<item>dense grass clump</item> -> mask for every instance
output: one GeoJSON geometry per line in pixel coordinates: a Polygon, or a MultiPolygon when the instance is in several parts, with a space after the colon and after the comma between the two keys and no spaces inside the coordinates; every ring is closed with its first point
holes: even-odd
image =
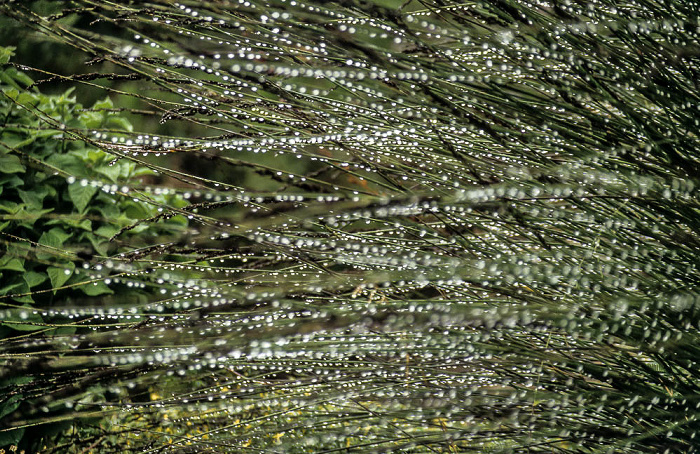
{"type": "MultiPolygon", "coordinates": [[[[23,289],[0,289],[4,324],[0,346],[0,442],[48,452],[363,452],[696,453],[700,372],[700,192],[700,94],[700,15],[693,1],[489,1],[485,2],[362,1],[116,2],[77,0],[32,8],[18,2],[0,2],[5,18],[35,33],[32,39],[53,41],[85,53],[85,72],[58,74],[17,56],[3,70],[22,81],[3,82],[2,109],[23,114],[21,125],[7,112],[4,127],[36,135],[51,150],[95,149],[90,175],[31,156],[36,145],[1,136],[0,159],[56,179],[66,192],[60,209],[39,213],[30,226],[39,240],[10,232],[16,214],[0,205],[4,273],[65,267],[76,292],[89,281],[104,292],[38,297],[56,289],[54,277],[23,289]],[[71,104],[71,119],[49,112],[31,97],[57,87],[97,90],[108,99],[88,110],[71,104]],[[39,239],[56,222],[82,222],[83,218],[111,232],[106,236],[78,224],[59,248],[39,239]],[[117,219],[94,206],[110,197],[125,216],[117,219]],[[126,166],[117,186],[100,167],[126,166]]],[[[0,184],[31,185],[2,168],[0,184]]]]}

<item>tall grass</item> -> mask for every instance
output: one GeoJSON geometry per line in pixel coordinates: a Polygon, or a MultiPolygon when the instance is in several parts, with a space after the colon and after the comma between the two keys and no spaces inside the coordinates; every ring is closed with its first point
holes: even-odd
{"type": "MultiPolygon", "coordinates": [[[[383,452],[672,453],[697,451],[700,318],[697,268],[700,249],[698,45],[700,17],[695,1],[493,1],[485,2],[363,1],[115,2],[80,0],[47,17],[19,2],[2,2],[1,11],[24,26],[84,52],[91,68],[84,74],[56,74],[14,62],[42,85],[99,85],[136,129],[75,128],[32,110],[49,127],[67,131],[61,140],[78,141],[157,172],[156,177],[130,179],[115,195],[161,210],[114,232],[120,248],[83,256],[84,273],[116,292],[111,298],[60,299],[33,305],[2,297],[6,320],[28,312],[52,327],[78,326],[74,334],[9,333],[0,342],[5,399],[0,409],[4,433],[27,450],[36,442],[50,452],[383,452]],[[131,230],[176,216],[188,217],[186,232],[156,236],[146,245],[131,230]],[[189,202],[179,207],[157,198],[165,193],[189,202]]],[[[102,189],[99,177],[87,183],[102,189]]]]}

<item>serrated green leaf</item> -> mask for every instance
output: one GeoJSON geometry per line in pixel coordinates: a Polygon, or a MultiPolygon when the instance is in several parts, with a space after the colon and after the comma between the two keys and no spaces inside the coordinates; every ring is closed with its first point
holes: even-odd
{"type": "Polygon", "coordinates": [[[73,273],[76,265],[72,262],[66,262],[62,267],[58,267],[52,266],[47,268],[47,273],[48,275],[55,293],[56,293],[56,289],[61,287],[71,277],[73,273]]]}
{"type": "Polygon", "coordinates": [[[7,155],[0,155],[0,172],[8,174],[15,173],[23,173],[26,171],[25,167],[21,162],[19,157],[13,154],[9,154],[7,155]]]}
{"type": "Polygon", "coordinates": [[[83,213],[88,205],[91,199],[97,191],[98,189],[88,184],[84,185],[80,183],[76,183],[69,185],[68,190],[69,195],[78,212],[83,213]]]}

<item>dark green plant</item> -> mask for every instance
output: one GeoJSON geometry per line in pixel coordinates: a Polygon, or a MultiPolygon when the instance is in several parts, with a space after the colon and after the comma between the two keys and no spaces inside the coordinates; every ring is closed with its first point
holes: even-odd
{"type": "Polygon", "coordinates": [[[72,429],[42,440],[54,452],[86,449],[98,452],[377,452],[669,453],[697,451],[700,318],[698,303],[700,125],[698,11],[694,2],[601,1],[381,2],[346,1],[132,2],[127,5],[87,0],[70,2],[61,15],[42,17],[11,1],[1,5],[5,14],[89,55],[92,65],[117,65],[121,72],[45,75],[49,80],[89,84],[99,79],[134,81],[138,90],[104,89],[113,95],[132,98],[124,116],[146,115],[195,133],[168,137],[149,132],[72,130],[74,136],[114,157],[148,163],[163,177],[150,193],[177,193],[191,205],[167,208],[166,215],[186,214],[194,227],[176,240],[135,237],[116,254],[87,261],[87,271],[98,273],[106,260],[125,269],[133,284],[144,283],[161,293],[141,301],[122,301],[118,323],[97,302],[54,301],[55,313],[105,323],[93,332],[5,342],[0,348],[8,379],[47,380],[45,393],[17,398],[2,419],[6,431],[75,419],[72,429]],[[93,33],[92,24],[110,24],[111,33],[93,33]],[[223,181],[227,168],[247,177],[223,181]],[[80,18],[65,26],[59,18],[74,15],[80,18]]]}
{"type": "MultiPolygon", "coordinates": [[[[128,245],[148,246],[165,235],[182,230],[183,217],[152,225],[138,223],[144,219],[154,218],[175,200],[166,196],[147,197],[137,191],[131,192],[126,183],[155,172],[128,160],[116,158],[74,135],[73,130],[100,129],[131,132],[133,127],[125,118],[115,114],[109,97],[86,110],[70,96],[71,90],[60,96],[44,96],[37,89],[27,90],[34,83],[29,77],[13,68],[6,68],[1,75],[3,129],[0,144],[3,148],[0,163],[3,222],[1,228],[5,247],[0,267],[3,272],[3,284],[0,293],[19,303],[33,304],[35,298],[54,299],[37,289],[48,288],[55,296],[60,288],[76,288],[89,297],[114,293],[103,282],[97,282],[86,285],[86,278],[76,271],[76,263],[89,262],[92,257],[106,257],[115,253],[123,241],[114,241],[122,233],[131,238],[128,245]],[[139,233],[138,241],[132,238],[139,233]]],[[[6,61],[11,49],[3,48],[6,61]]]]}
{"type": "MultiPolygon", "coordinates": [[[[90,270],[88,265],[125,250],[124,244],[146,246],[175,233],[182,234],[187,223],[182,215],[163,222],[141,224],[142,220],[156,218],[164,208],[183,207],[183,199],[167,195],[146,196],[125,186],[126,182],[134,183],[140,177],[154,175],[152,170],[128,160],[120,160],[73,135],[73,130],[100,129],[131,131],[133,127],[125,118],[114,113],[111,101],[107,98],[86,110],[70,96],[71,89],[61,96],[41,95],[28,76],[11,67],[0,70],[0,114],[3,124],[0,142],[0,235],[2,242],[0,261],[0,292],[4,305],[0,337],[6,342],[21,339],[74,334],[92,326],[91,322],[74,323],[69,315],[50,309],[58,303],[78,303],[99,295],[104,307],[120,302],[127,293],[130,301],[146,301],[152,289],[121,285],[108,286],[105,282],[118,281],[121,273],[103,266],[90,270]]],[[[0,413],[6,414],[19,405],[18,394],[11,391],[0,404],[0,413]]],[[[20,375],[2,383],[5,392],[19,382],[32,386],[31,378],[20,375]]],[[[24,430],[16,430],[0,437],[0,446],[6,446],[6,440],[18,441],[24,430]]],[[[0,63],[8,63],[12,48],[0,48],[0,63]]]]}

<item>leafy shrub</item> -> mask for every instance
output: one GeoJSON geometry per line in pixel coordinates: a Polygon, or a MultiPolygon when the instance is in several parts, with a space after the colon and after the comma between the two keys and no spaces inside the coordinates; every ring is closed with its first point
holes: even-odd
{"type": "Polygon", "coordinates": [[[5,250],[0,267],[4,274],[0,295],[9,295],[14,301],[32,304],[35,296],[32,291],[50,288],[55,295],[58,288],[71,287],[89,296],[114,293],[101,282],[85,286],[85,278],[75,271],[75,264],[93,256],[106,257],[117,252],[119,243],[114,241],[120,230],[129,227],[127,235],[146,234],[140,241],[145,246],[161,235],[181,230],[182,218],[165,224],[139,224],[140,220],[157,216],[159,206],[165,206],[169,200],[164,196],[144,200],[140,195],[132,196],[124,184],[144,175],[152,175],[154,171],[125,159],[118,159],[72,135],[71,130],[114,128],[130,132],[133,126],[125,119],[112,112],[113,106],[109,97],[86,110],[70,96],[72,89],[60,96],[46,96],[35,90],[25,90],[34,83],[27,76],[11,67],[2,71],[4,101],[0,106],[4,124],[0,140],[3,150],[0,163],[3,221],[1,226],[5,239],[5,250]]]}
{"type": "MultiPolygon", "coordinates": [[[[47,96],[32,88],[33,82],[28,76],[12,67],[0,69],[0,117],[4,121],[0,138],[0,234],[3,240],[0,261],[0,295],[5,306],[0,338],[9,339],[31,333],[44,336],[74,334],[81,326],[70,322],[66,315],[50,310],[56,301],[77,302],[99,295],[106,306],[118,302],[127,294],[131,301],[146,300],[150,289],[117,287],[117,295],[102,279],[110,273],[87,272],[89,263],[104,263],[106,258],[130,247],[148,245],[176,232],[182,232],[187,223],[183,216],[171,217],[166,222],[141,224],[142,220],[157,217],[164,207],[187,205],[180,197],[163,195],[144,197],[123,185],[155,172],[130,160],[119,159],[74,136],[72,130],[94,130],[131,131],[133,126],[124,118],[114,113],[109,97],[86,110],[71,95],[72,89],[59,96],[47,96]]],[[[0,405],[0,415],[18,407],[20,394],[11,391],[0,405]]],[[[19,374],[3,384],[5,390],[20,383],[31,386],[30,378],[19,374]]],[[[7,63],[11,54],[11,48],[0,48],[0,63],[7,63]]],[[[0,439],[17,441],[23,430],[18,430],[0,439]]]]}

